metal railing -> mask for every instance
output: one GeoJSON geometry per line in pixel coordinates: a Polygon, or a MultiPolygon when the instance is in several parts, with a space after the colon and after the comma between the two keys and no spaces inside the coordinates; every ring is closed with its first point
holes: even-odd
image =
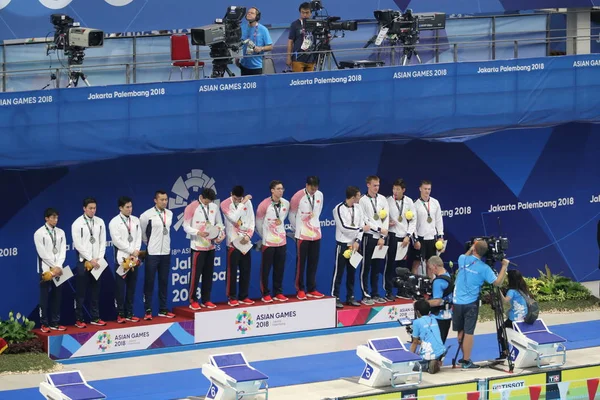
{"type": "MultiPolygon", "coordinates": [[[[6,47],[11,46],[29,46],[33,45],[44,46],[44,41],[31,44],[3,44],[1,71],[1,89],[4,93],[9,90],[9,80],[35,76],[46,74],[57,77],[50,80],[45,87],[32,87],[25,90],[66,87],[69,80],[69,73],[75,71],[93,75],[99,71],[105,74],[119,71],[123,74],[120,78],[104,84],[122,84],[159,82],[166,79],[152,79],[148,81],[139,78],[139,73],[143,71],[147,72],[152,69],[171,68],[173,60],[168,52],[157,52],[137,53],[138,41],[149,37],[126,37],[106,38],[110,40],[127,39],[131,41],[131,53],[98,57],[87,57],[85,65],[69,67],[65,65],[36,68],[37,64],[49,64],[47,59],[27,61],[6,62],[6,47]],[[20,68],[19,65],[33,65],[33,68],[20,68]],[[125,62],[110,62],[118,59],[126,59],[125,62]],[[149,58],[158,58],[160,60],[142,61],[149,58]]],[[[545,45],[544,55],[550,56],[553,43],[566,44],[572,41],[572,49],[577,49],[578,42],[598,39],[598,33],[587,36],[552,36],[553,31],[547,29],[542,31],[529,31],[498,33],[492,28],[491,39],[486,39],[490,34],[440,36],[438,30],[433,37],[422,37],[415,49],[422,54],[430,53],[431,63],[450,62],[461,62],[461,53],[483,48],[491,54],[485,60],[498,60],[498,50],[512,48],[512,57],[504,57],[500,59],[512,58],[517,59],[522,48],[533,45],[545,45]],[[513,39],[509,36],[538,35],[541,37],[513,39]],[[451,49],[451,60],[446,56],[442,58],[451,49]]],[[[345,40],[336,40],[345,48],[335,49],[336,41],[334,40],[334,54],[345,59],[355,59],[366,54],[372,57],[373,52],[388,65],[398,65],[394,56],[403,51],[401,46],[363,48],[364,42],[345,40]]],[[[195,63],[190,78],[199,79],[201,70],[204,76],[203,65],[208,66],[212,63],[208,48],[195,47],[193,59],[195,63]]],[[[275,46],[269,57],[279,64],[285,63],[287,57],[285,46],[275,46]]],[[[329,59],[328,69],[334,69],[335,65],[329,59]]],[[[564,30],[555,30],[554,32],[564,32],[564,30]]]]}

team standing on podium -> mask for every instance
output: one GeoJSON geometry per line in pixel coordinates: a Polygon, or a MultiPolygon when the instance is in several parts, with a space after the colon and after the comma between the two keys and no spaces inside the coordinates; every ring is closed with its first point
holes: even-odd
{"type": "MultiPolygon", "coordinates": [[[[321,233],[320,219],[324,203],[323,193],[319,189],[319,177],[309,176],[304,188],[296,192],[289,201],[285,200],[283,182],[275,180],[270,183],[271,195],[258,204],[255,215],[251,196],[240,186],[233,187],[229,197],[217,205],[215,190],[204,187],[198,199],[185,208],[182,227],[190,239],[191,261],[189,307],[194,310],[216,307],[211,298],[214,267],[215,247],[225,241],[227,248],[226,291],[229,306],[255,304],[249,295],[252,247],[261,252],[260,277],[261,303],[284,302],[288,300],[283,291],[284,269],[289,238],[285,228],[286,218],[291,228],[292,244],[296,247],[295,287],[297,300],[325,297],[317,290],[316,273],[320,257],[321,233]],[[261,238],[259,243],[251,243],[255,230],[261,238]],[[268,285],[272,270],[272,290],[268,285]]],[[[380,180],[376,175],[366,178],[367,193],[363,196],[357,187],[351,186],[346,189],[345,200],[334,207],[333,214],[336,224],[336,246],[330,294],[337,299],[336,306],[341,309],[344,305],[340,298],[340,285],[346,272],[346,305],[360,306],[354,295],[355,268],[350,263],[352,252],[359,252],[363,257],[359,273],[362,303],[366,305],[381,304],[394,300],[393,283],[396,266],[406,266],[406,259],[414,258],[413,272],[417,272],[421,262],[436,254],[436,242],[443,240],[443,222],[439,202],[430,196],[431,182],[421,181],[420,196],[415,202],[405,195],[406,186],[402,178],[393,182],[393,195],[387,198],[379,194],[380,180]],[[389,245],[385,259],[373,259],[373,251],[389,245]],[[409,255],[396,262],[397,246],[410,248],[409,255]],[[379,273],[383,275],[385,295],[379,293],[379,273]]],[[[152,302],[156,276],[158,276],[159,317],[174,318],[167,305],[167,293],[171,260],[171,229],[174,214],[167,207],[168,197],[166,192],[160,190],[155,193],[153,206],[137,217],[132,215],[132,199],[124,196],[118,199],[119,213],[109,222],[108,231],[114,248],[114,256],[108,264],[105,260],[107,230],[103,220],[95,215],[97,203],[92,197],[83,200],[83,214],[74,221],[71,228],[74,249],[77,253],[75,310],[76,328],[85,328],[83,304],[89,291],[90,299],[90,324],[104,326],[99,309],[99,281],[92,273],[108,266],[114,269],[116,283],[115,300],[118,323],[137,322],[141,319],[132,314],[139,268],[123,269],[129,259],[136,267],[142,260],[145,264],[144,285],[144,321],[153,319],[152,302]]],[[[45,224],[35,232],[34,237],[38,258],[38,272],[42,274],[40,285],[40,320],[43,331],[67,329],[59,323],[60,297],[62,286],[53,284],[62,275],[66,257],[66,237],[64,231],[57,227],[59,212],[49,207],[45,212],[45,224]]]]}

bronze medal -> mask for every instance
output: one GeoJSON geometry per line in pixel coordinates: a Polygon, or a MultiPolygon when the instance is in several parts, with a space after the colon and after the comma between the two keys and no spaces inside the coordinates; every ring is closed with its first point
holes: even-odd
{"type": "Polygon", "coordinates": [[[403,219],[402,216],[399,216],[398,218],[398,222],[402,222],[403,219]]]}
{"type": "Polygon", "coordinates": [[[428,223],[431,223],[432,222],[432,218],[430,217],[428,217],[427,220],[428,223]]]}
{"type": "Polygon", "coordinates": [[[282,224],[281,220],[279,219],[277,219],[275,223],[277,224],[275,225],[279,225],[278,226],[282,224]]]}
{"type": "Polygon", "coordinates": [[[379,220],[379,216],[376,212],[373,217],[373,218],[375,221],[379,220]]]}

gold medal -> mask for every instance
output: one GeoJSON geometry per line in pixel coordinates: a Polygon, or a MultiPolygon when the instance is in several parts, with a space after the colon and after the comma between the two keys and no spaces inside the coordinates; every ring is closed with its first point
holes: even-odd
{"type": "Polygon", "coordinates": [[[398,218],[398,222],[402,222],[403,219],[402,216],[399,216],[398,218]]]}
{"type": "Polygon", "coordinates": [[[375,221],[379,220],[379,216],[376,212],[373,217],[373,218],[375,221]]]}
{"type": "Polygon", "coordinates": [[[428,223],[431,223],[432,222],[432,218],[430,217],[428,217],[427,220],[428,223]]]}
{"type": "Polygon", "coordinates": [[[277,219],[275,223],[277,224],[275,225],[279,225],[278,226],[282,224],[281,220],[279,219],[277,219]]]}

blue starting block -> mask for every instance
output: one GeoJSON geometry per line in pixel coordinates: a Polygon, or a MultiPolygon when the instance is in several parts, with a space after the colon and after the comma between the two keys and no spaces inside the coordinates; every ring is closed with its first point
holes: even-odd
{"type": "Polygon", "coordinates": [[[207,399],[222,400],[237,400],[242,399],[249,400],[261,397],[268,400],[268,376],[250,366],[242,353],[230,353],[228,354],[214,355],[210,356],[210,362],[202,366],[202,374],[210,380],[211,384],[206,397],[207,399]]]}
{"type": "Polygon", "coordinates": [[[42,395],[47,399],[52,400],[90,400],[105,399],[106,396],[88,384],[79,371],[70,371],[66,372],[61,372],[46,374],[46,381],[41,383],[39,390],[42,395]]]}
{"type": "Polygon", "coordinates": [[[528,368],[537,366],[539,368],[551,368],[563,366],[566,362],[566,348],[563,343],[567,340],[551,332],[542,320],[538,319],[532,324],[528,324],[524,322],[513,322],[513,329],[506,329],[508,342],[512,346],[509,355],[514,362],[515,368],[528,368]],[[554,358],[560,358],[555,362],[554,358]]]}
{"type": "Polygon", "coordinates": [[[420,384],[422,380],[421,357],[407,350],[404,345],[398,337],[389,337],[369,340],[367,345],[359,345],[357,348],[357,354],[366,364],[365,368],[359,380],[359,383],[373,387],[391,386],[394,387],[403,387],[420,384]],[[407,383],[407,380],[412,376],[417,376],[419,381],[407,383]]]}

